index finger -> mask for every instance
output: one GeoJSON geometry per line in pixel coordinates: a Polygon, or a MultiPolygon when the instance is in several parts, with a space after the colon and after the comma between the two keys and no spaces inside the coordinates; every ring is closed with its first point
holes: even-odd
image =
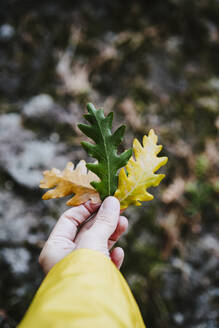
{"type": "Polygon", "coordinates": [[[99,203],[95,204],[90,201],[87,202],[81,205],[74,207],[71,208],[63,213],[57,222],[50,235],[48,239],[61,238],[67,239],[73,241],[75,238],[79,226],[87,219],[99,208],[101,204],[99,203]]]}

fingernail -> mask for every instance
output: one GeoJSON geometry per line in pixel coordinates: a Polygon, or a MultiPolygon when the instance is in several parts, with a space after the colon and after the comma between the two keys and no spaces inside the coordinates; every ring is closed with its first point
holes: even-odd
{"type": "Polygon", "coordinates": [[[116,211],[120,209],[120,204],[118,199],[112,196],[108,196],[110,197],[107,197],[104,201],[102,205],[103,209],[106,210],[116,211]]]}

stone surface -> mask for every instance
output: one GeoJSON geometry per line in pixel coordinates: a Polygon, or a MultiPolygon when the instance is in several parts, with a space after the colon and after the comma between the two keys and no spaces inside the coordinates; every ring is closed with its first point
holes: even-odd
{"type": "Polygon", "coordinates": [[[37,140],[35,134],[32,132],[23,128],[21,117],[17,114],[6,114],[1,116],[0,125],[0,139],[1,147],[0,166],[17,182],[28,187],[35,188],[39,185],[39,183],[42,178],[42,171],[49,168],[53,167],[55,162],[56,167],[64,168],[66,161],[66,156],[63,155],[66,153],[66,148],[64,144],[60,143],[57,145],[50,141],[37,140]]]}

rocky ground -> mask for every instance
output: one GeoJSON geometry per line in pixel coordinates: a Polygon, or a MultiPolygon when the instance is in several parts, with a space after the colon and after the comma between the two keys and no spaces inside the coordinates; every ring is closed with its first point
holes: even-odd
{"type": "Polygon", "coordinates": [[[130,224],[129,232],[120,243],[125,249],[126,257],[122,271],[133,290],[148,327],[219,328],[219,243],[218,198],[219,182],[218,178],[219,78],[218,54],[219,48],[219,4],[217,0],[196,1],[174,0],[152,2],[134,1],[91,1],[41,1],[35,2],[15,0],[3,1],[0,5],[0,268],[0,327],[15,327],[22,317],[43,277],[38,264],[38,256],[44,242],[59,216],[66,208],[64,200],[41,201],[42,192],[38,187],[43,170],[55,167],[62,170],[69,159],[75,163],[80,159],[87,159],[80,145],[82,138],[76,124],[82,120],[87,100],[104,108],[106,113],[114,111],[115,127],[124,121],[128,127],[124,144],[125,148],[129,147],[134,136],[140,138],[153,127],[165,149],[161,153],[169,157],[167,168],[162,170],[167,175],[160,187],[151,191],[156,199],[139,208],[130,208],[127,212],[130,224]]]}

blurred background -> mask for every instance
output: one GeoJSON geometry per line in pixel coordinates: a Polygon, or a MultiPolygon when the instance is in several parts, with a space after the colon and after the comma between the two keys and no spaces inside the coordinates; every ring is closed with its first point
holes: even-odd
{"type": "Polygon", "coordinates": [[[167,166],[160,171],[167,175],[158,188],[149,190],[156,196],[154,200],[139,208],[130,207],[127,211],[130,225],[129,231],[119,244],[125,249],[126,255],[122,271],[134,293],[147,326],[155,328],[177,327],[198,328],[219,328],[219,230],[218,201],[219,181],[217,175],[219,160],[217,132],[219,127],[219,0],[111,1],[67,1],[49,0],[39,1],[1,0],[0,5],[0,327],[15,327],[22,317],[43,277],[37,260],[42,246],[60,214],[66,209],[65,200],[41,200],[42,192],[38,187],[43,170],[55,167],[63,170],[68,160],[75,162],[88,157],[79,144],[83,138],[77,126],[86,110],[85,105],[89,101],[105,109],[105,113],[114,112],[114,128],[124,122],[128,127],[123,147],[130,147],[133,137],[141,138],[153,127],[164,147],[161,155],[170,157],[167,166]]]}

